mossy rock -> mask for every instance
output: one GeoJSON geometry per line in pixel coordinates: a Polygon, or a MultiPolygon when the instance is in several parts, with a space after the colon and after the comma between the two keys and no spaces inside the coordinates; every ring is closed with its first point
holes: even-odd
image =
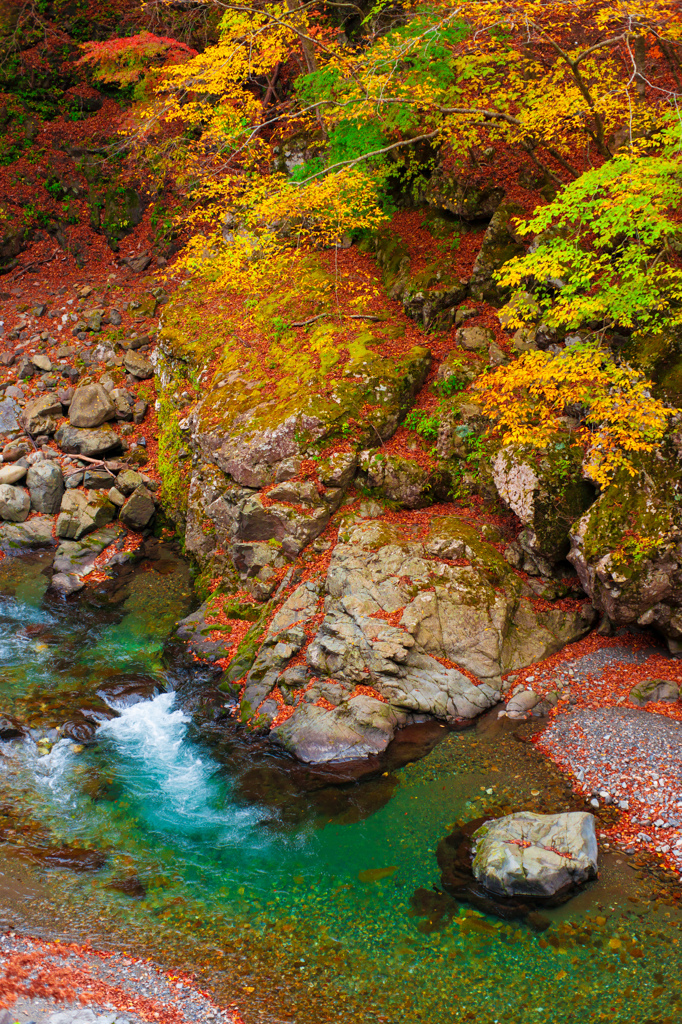
{"type": "Polygon", "coordinates": [[[614,623],[654,627],[664,635],[673,650],[682,649],[682,466],[680,460],[682,441],[673,435],[658,452],[633,457],[635,476],[621,469],[600,497],[572,527],[570,560],[578,572],[582,585],[596,607],[614,623]]]}
{"type": "Polygon", "coordinates": [[[621,352],[630,364],[643,373],[653,382],[654,386],[652,390],[655,396],[678,406],[682,406],[682,329],[668,329],[670,330],[647,334],[635,333],[622,345],[621,352]]]}

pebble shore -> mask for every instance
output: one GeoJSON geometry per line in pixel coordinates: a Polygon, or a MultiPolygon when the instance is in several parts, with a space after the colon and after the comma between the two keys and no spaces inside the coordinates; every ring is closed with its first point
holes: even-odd
{"type": "Polygon", "coordinates": [[[0,937],[0,1024],[142,1024],[243,1024],[236,1009],[219,1007],[186,976],[166,971],[151,963],[121,954],[111,954],[69,944],[52,943],[10,933],[0,937]]]}

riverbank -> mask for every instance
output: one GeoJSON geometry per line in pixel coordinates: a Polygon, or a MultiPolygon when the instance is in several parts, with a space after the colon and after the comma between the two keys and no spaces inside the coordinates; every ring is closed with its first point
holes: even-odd
{"type": "Polygon", "coordinates": [[[166,971],[148,961],[132,956],[99,951],[73,943],[65,944],[35,939],[10,932],[0,937],[0,1007],[8,1008],[4,1014],[0,1011],[0,1024],[95,1024],[233,1024],[243,1024],[236,1010],[218,1007],[205,992],[195,986],[193,976],[166,971]]]}

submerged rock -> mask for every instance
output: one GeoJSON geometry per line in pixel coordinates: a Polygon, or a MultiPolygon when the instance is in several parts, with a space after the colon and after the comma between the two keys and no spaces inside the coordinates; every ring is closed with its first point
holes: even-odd
{"type": "Polygon", "coordinates": [[[484,824],[473,834],[474,856],[472,868],[475,878],[496,896],[515,896],[552,897],[577,887],[597,876],[597,844],[594,815],[584,812],[572,812],[561,814],[540,814],[528,811],[510,815],[484,824]]]}

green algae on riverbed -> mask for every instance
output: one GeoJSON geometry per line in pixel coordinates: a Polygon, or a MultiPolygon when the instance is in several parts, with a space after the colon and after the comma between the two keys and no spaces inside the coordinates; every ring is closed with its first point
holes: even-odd
{"type": "MultiPolygon", "coordinates": [[[[245,744],[230,745],[221,757],[187,732],[189,725],[169,694],[124,712],[94,747],[77,752],[63,742],[44,758],[8,744],[2,762],[4,798],[16,815],[3,830],[0,867],[0,914],[36,932],[149,954],[165,964],[196,971],[224,1001],[237,1000],[247,1024],[264,1019],[309,1024],[325,1021],[373,1022],[532,1021],[571,1024],[588,1021],[678,1021],[680,1013],[680,912],[660,901],[649,877],[639,878],[618,853],[601,858],[601,880],[566,906],[549,912],[551,927],[543,933],[488,918],[437,895],[436,843],[457,823],[489,812],[530,806],[540,810],[563,810],[576,800],[562,776],[526,741],[533,729],[489,716],[474,729],[445,736],[426,757],[365,783],[322,788],[307,799],[294,789],[274,758],[267,773],[245,744]],[[25,862],[21,846],[37,842],[104,851],[107,863],[100,870],[76,874],[25,862]],[[279,803],[272,795],[278,777],[284,794],[279,803]]],[[[143,569],[129,581],[127,595],[113,608],[104,601],[99,612],[80,600],[56,609],[44,601],[32,562],[23,577],[17,561],[0,566],[1,592],[21,592],[27,606],[4,599],[3,623],[32,616],[50,631],[49,659],[29,646],[3,640],[3,685],[8,705],[34,684],[56,693],[85,692],[117,672],[155,672],[159,678],[162,637],[187,604],[187,578],[179,563],[176,577],[143,569]],[[53,669],[68,656],[74,669],[53,669]]]]}

